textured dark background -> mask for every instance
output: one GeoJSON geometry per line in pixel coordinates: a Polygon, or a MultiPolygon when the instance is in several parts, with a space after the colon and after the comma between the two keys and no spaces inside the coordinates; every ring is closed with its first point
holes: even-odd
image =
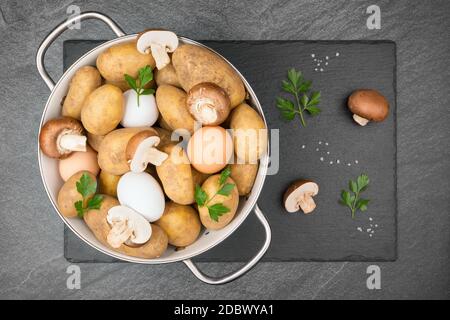
{"type": "MultiPolygon", "coordinates": [[[[344,299],[429,298],[450,298],[450,221],[449,212],[450,171],[449,114],[450,97],[448,92],[450,64],[448,31],[450,27],[450,2],[444,0],[431,2],[415,1],[230,1],[225,4],[221,1],[134,1],[63,2],[59,1],[0,1],[0,29],[2,44],[0,48],[0,114],[2,119],[0,153],[1,175],[0,260],[0,298],[122,298],[126,299],[211,298],[231,299],[236,298],[344,299]],[[201,283],[181,264],[150,266],[123,264],[80,264],[82,275],[82,290],[67,290],[66,283],[68,262],[63,257],[63,226],[53,211],[41,184],[36,155],[36,140],[41,111],[49,92],[37,73],[34,60],[36,48],[51,29],[67,17],[66,10],[70,4],[78,4],[82,10],[98,10],[110,15],[127,32],[136,32],[149,27],[162,27],[195,39],[233,40],[294,39],[388,39],[397,42],[397,67],[398,149],[399,249],[397,262],[378,263],[382,273],[382,290],[366,290],[366,269],[370,263],[260,263],[246,276],[224,286],[212,287],[201,283]],[[367,30],[365,9],[372,4],[380,5],[382,12],[382,30],[367,30]]],[[[62,40],[67,39],[105,39],[112,36],[101,22],[82,22],[82,29],[66,32],[49,51],[46,60],[51,74],[57,79],[62,73],[62,40]]],[[[212,274],[223,274],[236,268],[239,264],[205,263],[200,266],[212,274]]]]}
{"type": "MultiPolygon", "coordinates": [[[[292,262],[302,261],[391,261],[396,259],[396,220],[397,216],[396,189],[396,159],[395,43],[384,41],[340,41],[202,41],[228,59],[247,79],[258,97],[270,129],[279,129],[279,147],[272,141],[271,150],[279,158],[279,170],[274,174],[267,175],[258,203],[268,219],[272,230],[272,242],[262,261],[292,262]],[[290,123],[281,119],[279,110],[273,106],[276,95],[281,95],[280,83],[286,76],[286,70],[293,67],[302,71],[305,79],[313,81],[313,90],[321,90],[321,116],[314,118],[305,115],[307,128],[302,128],[298,118],[290,123]],[[374,88],[380,91],[390,103],[390,115],[384,122],[362,128],[353,121],[346,105],[347,96],[356,88],[374,88]],[[292,181],[300,178],[311,179],[319,184],[319,194],[314,198],[318,205],[312,215],[287,214],[282,204],[282,197],[285,190],[292,181]],[[370,188],[361,196],[372,199],[366,214],[359,213],[351,220],[349,208],[339,205],[338,200],[342,189],[347,187],[349,178],[354,179],[363,172],[370,176],[370,188]],[[314,62],[312,55],[322,63],[314,62]],[[278,58],[283,51],[283,59],[278,58]]],[[[213,262],[247,262],[257,251],[264,240],[264,229],[252,213],[232,235],[215,248],[195,258],[196,261],[213,262]]],[[[101,254],[103,258],[66,227],[65,232],[65,257],[72,262],[110,262],[114,258],[101,254]]],[[[82,41],[76,40],[63,43],[64,68],[67,68],[92,47],[98,46],[101,41],[82,41]]]]}

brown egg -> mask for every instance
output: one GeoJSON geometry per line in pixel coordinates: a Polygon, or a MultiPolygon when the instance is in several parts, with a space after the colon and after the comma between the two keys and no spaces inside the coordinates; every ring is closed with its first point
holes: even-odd
{"type": "Polygon", "coordinates": [[[203,173],[210,174],[220,171],[226,166],[233,154],[233,142],[229,133],[223,128],[219,126],[206,126],[196,131],[189,141],[187,151],[189,159],[193,167],[198,171],[203,173]]]}
{"type": "Polygon", "coordinates": [[[87,146],[86,152],[78,151],[73,153],[68,157],[64,159],[59,160],[59,171],[61,176],[64,181],[66,181],[74,174],[80,171],[85,170],[91,172],[96,177],[100,169],[98,164],[97,157],[97,153],[91,147],[87,146]]]}

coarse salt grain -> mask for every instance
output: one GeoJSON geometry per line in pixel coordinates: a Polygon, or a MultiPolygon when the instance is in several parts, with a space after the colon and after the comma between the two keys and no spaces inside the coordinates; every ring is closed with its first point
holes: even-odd
{"type": "Polygon", "coordinates": [[[324,158],[322,157],[320,157],[320,161],[324,161],[324,158]]]}
{"type": "Polygon", "coordinates": [[[316,148],[316,151],[319,151],[319,148],[316,148]]]}
{"type": "Polygon", "coordinates": [[[304,145],[302,145],[302,149],[305,149],[306,146],[304,145]]]}
{"type": "Polygon", "coordinates": [[[314,58],[315,56],[314,52],[312,55],[311,53],[311,57],[314,58]]]}
{"type": "Polygon", "coordinates": [[[336,52],[336,56],[339,56],[341,54],[338,52],[336,52]]]}
{"type": "Polygon", "coordinates": [[[357,230],[361,232],[363,231],[361,227],[357,227],[357,230]]]}
{"type": "Polygon", "coordinates": [[[333,161],[330,161],[330,165],[334,164],[333,163],[333,161]]]}

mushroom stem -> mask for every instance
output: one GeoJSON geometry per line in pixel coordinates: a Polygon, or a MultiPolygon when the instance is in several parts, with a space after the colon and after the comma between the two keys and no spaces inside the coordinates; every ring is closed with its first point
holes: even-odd
{"type": "Polygon", "coordinates": [[[316,205],[313,199],[313,193],[311,192],[305,192],[301,197],[297,199],[298,204],[304,213],[307,214],[313,211],[316,207],[316,205]]]}
{"type": "Polygon", "coordinates": [[[57,145],[61,153],[65,153],[69,151],[81,151],[86,152],[86,144],[87,138],[88,137],[77,134],[69,133],[62,133],[58,138],[57,145]]]}
{"type": "Polygon", "coordinates": [[[128,225],[128,219],[114,219],[111,224],[112,227],[107,237],[107,242],[114,248],[118,248],[129,239],[133,235],[133,231],[128,225]]]}
{"type": "Polygon", "coordinates": [[[353,117],[354,121],[358,123],[359,125],[363,126],[368,125],[366,124],[370,121],[367,119],[362,117],[357,115],[358,114],[353,114],[353,117]]]}
{"type": "Polygon", "coordinates": [[[170,58],[166,50],[166,46],[158,44],[159,43],[151,43],[150,47],[151,49],[152,56],[154,57],[156,64],[157,69],[159,70],[163,68],[170,63],[170,58]]]}

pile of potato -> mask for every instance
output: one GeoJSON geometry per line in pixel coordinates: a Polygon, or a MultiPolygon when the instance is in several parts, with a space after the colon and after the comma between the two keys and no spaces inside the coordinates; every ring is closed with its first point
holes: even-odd
{"type": "Polygon", "coordinates": [[[99,241],[110,248],[127,255],[143,258],[161,257],[169,244],[181,249],[195,242],[203,227],[215,230],[223,228],[232,221],[238,207],[239,197],[250,194],[258,169],[258,160],[267,149],[267,135],[257,135],[250,139],[231,133],[232,143],[232,155],[228,162],[213,172],[200,172],[191,165],[186,145],[171,139],[173,130],[183,129],[191,135],[199,129],[198,120],[187,105],[190,90],[197,85],[217,86],[229,103],[218,115],[215,125],[223,128],[243,131],[265,129],[264,122],[258,113],[245,102],[247,92],[238,74],[223,59],[204,47],[181,43],[171,55],[171,63],[157,71],[151,52],[142,53],[137,50],[135,40],[111,46],[98,56],[96,66],[82,66],[74,75],[62,107],[62,118],[50,120],[41,130],[40,144],[43,152],[50,157],[58,158],[64,168],[64,184],[58,196],[59,211],[66,217],[76,218],[77,214],[73,204],[83,198],[77,190],[77,183],[82,175],[87,173],[97,184],[97,193],[103,195],[103,200],[99,209],[90,209],[84,215],[83,219],[99,241]],[[131,208],[142,199],[150,203],[153,210],[161,210],[162,215],[151,213],[142,215],[151,223],[151,237],[146,243],[132,244],[128,241],[113,247],[108,239],[112,227],[107,218],[108,212],[113,207],[130,203],[131,208]],[[154,79],[145,87],[156,89],[154,98],[157,108],[157,120],[152,126],[122,127],[126,104],[123,93],[131,89],[124,79],[125,73],[135,78],[142,67],[149,66],[153,69],[154,79]],[[150,137],[155,137],[154,152],[160,157],[156,164],[144,162],[141,173],[132,173],[130,168],[133,157],[138,151],[139,143],[150,137]],[[195,201],[195,185],[200,186],[214,200],[210,203],[221,202],[231,210],[215,221],[210,217],[207,208],[199,208],[195,201]],[[227,196],[218,195],[214,197],[219,185],[218,180],[225,165],[230,165],[231,175],[226,181],[235,185],[234,190],[227,196]],[[49,141],[49,135],[59,134],[55,144],[62,143],[61,131],[86,137],[88,145],[86,151],[82,151],[82,138],[78,138],[54,149],[55,139],[49,141]],[[131,174],[143,174],[153,177],[157,184],[142,184],[136,189],[126,183],[125,178],[133,182],[131,174]],[[88,160],[67,162],[73,157],[85,157],[89,152],[96,161],[88,160]],[[164,202],[159,204],[158,188],[162,190],[164,202]],[[73,125],[74,131],[67,131],[68,120],[73,125]],[[57,125],[63,121],[67,125],[62,130],[57,125]],[[75,151],[66,148],[75,143],[75,151]],[[128,194],[121,199],[120,192],[128,194]]]}

